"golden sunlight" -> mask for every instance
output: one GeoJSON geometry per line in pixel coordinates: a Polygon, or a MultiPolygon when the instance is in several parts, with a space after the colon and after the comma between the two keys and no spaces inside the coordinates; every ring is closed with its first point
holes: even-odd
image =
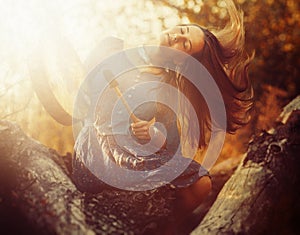
{"type": "MultiPolygon", "coordinates": [[[[108,1],[100,0],[30,0],[24,1],[18,0],[0,2],[0,96],[2,101],[0,105],[1,117],[9,118],[19,122],[25,131],[46,144],[62,151],[54,142],[54,138],[48,133],[48,140],[44,140],[40,131],[39,123],[44,119],[44,123],[51,119],[40,103],[47,102],[53,98],[57,100],[65,111],[71,115],[73,111],[73,104],[79,87],[91,65],[90,56],[101,44],[101,40],[107,36],[114,36],[124,39],[126,48],[153,41],[160,33],[165,28],[179,23],[180,19],[175,10],[154,1],[129,0],[125,1],[121,0],[108,1]],[[46,86],[50,87],[54,97],[45,94],[46,86]],[[39,121],[34,121],[39,117],[39,121]]],[[[92,64],[96,64],[95,60],[92,64]]]]}

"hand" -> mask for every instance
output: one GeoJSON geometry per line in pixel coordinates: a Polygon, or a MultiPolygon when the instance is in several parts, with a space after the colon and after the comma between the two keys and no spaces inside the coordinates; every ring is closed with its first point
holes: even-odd
{"type": "Polygon", "coordinates": [[[145,121],[138,119],[137,122],[131,124],[131,129],[134,136],[139,140],[143,142],[144,141],[150,141],[151,139],[152,144],[158,148],[158,149],[166,147],[166,137],[159,129],[154,126],[155,121],[151,120],[152,121],[145,121]]]}
{"type": "Polygon", "coordinates": [[[133,134],[137,139],[142,140],[151,140],[151,135],[150,135],[152,123],[142,120],[138,120],[140,121],[131,124],[131,129],[133,134]]]}

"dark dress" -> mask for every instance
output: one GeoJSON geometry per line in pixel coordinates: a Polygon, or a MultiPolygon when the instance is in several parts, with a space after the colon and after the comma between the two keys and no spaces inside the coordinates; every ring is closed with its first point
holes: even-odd
{"type": "MultiPolygon", "coordinates": [[[[141,228],[151,223],[162,224],[161,218],[170,220],[174,211],[173,205],[176,198],[176,190],[191,185],[208,173],[201,165],[193,160],[183,157],[180,150],[180,139],[177,128],[175,113],[165,105],[154,101],[151,97],[163,94],[156,83],[161,78],[146,74],[141,74],[136,68],[119,76],[118,82],[121,90],[128,92],[123,96],[128,99],[128,103],[133,107],[135,103],[141,103],[137,107],[133,108],[135,115],[142,120],[149,120],[155,116],[156,121],[164,125],[165,130],[161,129],[162,132],[166,132],[166,146],[157,150],[153,150],[151,145],[144,149],[145,144],[135,140],[130,131],[130,120],[129,115],[122,103],[118,102],[118,97],[109,86],[99,91],[101,84],[99,84],[99,73],[103,75],[103,71],[111,69],[110,64],[117,62],[115,58],[97,67],[97,72],[92,72],[85,82],[83,91],[79,97],[80,105],[84,104],[86,114],[82,121],[82,125],[79,129],[75,146],[73,160],[73,179],[78,189],[84,192],[97,193],[108,195],[120,195],[121,205],[116,208],[107,208],[107,213],[112,213],[119,218],[122,213],[122,208],[128,211],[133,210],[143,210],[141,200],[152,208],[147,214],[132,213],[133,220],[139,221],[141,228]],[[146,81],[154,81],[154,83],[139,89],[139,85],[146,81]],[[145,100],[138,100],[141,96],[145,100]],[[112,116],[118,116],[113,120],[112,116]]],[[[113,56],[122,61],[122,66],[133,66],[124,53],[113,56]]],[[[162,126],[155,124],[159,131],[162,126]]]]}

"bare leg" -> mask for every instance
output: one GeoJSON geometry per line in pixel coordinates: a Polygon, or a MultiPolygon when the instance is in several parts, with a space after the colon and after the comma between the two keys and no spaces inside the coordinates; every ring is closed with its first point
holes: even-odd
{"type": "Polygon", "coordinates": [[[194,210],[195,209],[201,204],[211,191],[212,185],[210,177],[206,176],[205,176],[203,177],[202,177],[196,182],[190,186],[181,190],[178,192],[177,203],[176,208],[178,212],[176,216],[177,225],[183,224],[181,225],[184,226],[186,220],[188,220],[189,216],[194,210]]]}
{"type": "Polygon", "coordinates": [[[181,213],[179,214],[187,214],[191,213],[194,209],[196,209],[198,205],[200,205],[207,196],[211,190],[212,185],[211,182],[210,178],[207,176],[203,176],[205,177],[202,177],[196,182],[192,185],[188,187],[181,190],[178,194],[177,207],[181,213]]]}
{"type": "Polygon", "coordinates": [[[186,188],[181,189],[177,194],[176,199],[176,206],[175,223],[173,224],[169,224],[166,228],[166,230],[161,234],[167,235],[172,234],[176,234],[177,229],[181,226],[184,226],[185,222],[186,222],[193,211],[195,209],[199,206],[208,195],[211,190],[212,186],[210,177],[206,176],[203,176],[196,182],[190,186],[186,188]]]}

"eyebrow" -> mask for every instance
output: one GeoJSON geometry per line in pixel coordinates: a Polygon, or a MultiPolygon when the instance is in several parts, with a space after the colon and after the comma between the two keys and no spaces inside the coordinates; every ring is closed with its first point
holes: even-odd
{"type": "MultiPolygon", "coordinates": [[[[189,51],[193,50],[192,49],[192,43],[190,39],[189,40],[190,47],[189,51]]],[[[187,26],[186,25],[187,29],[188,34],[189,32],[189,27],[187,26]]]]}

